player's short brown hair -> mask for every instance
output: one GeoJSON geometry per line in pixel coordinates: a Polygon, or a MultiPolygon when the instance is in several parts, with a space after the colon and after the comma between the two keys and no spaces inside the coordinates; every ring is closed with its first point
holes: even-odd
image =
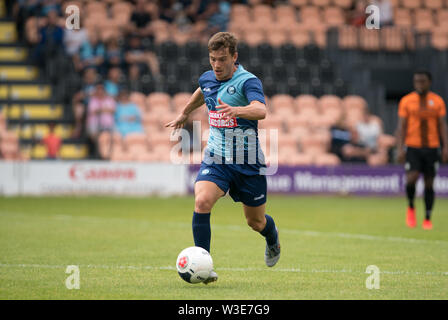
{"type": "Polygon", "coordinates": [[[208,48],[209,52],[212,51],[218,50],[222,48],[229,48],[229,53],[233,56],[237,51],[237,40],[235,36],[231,33],[227,32],[218,32],[211,37],[208,43],[208,48]]]}

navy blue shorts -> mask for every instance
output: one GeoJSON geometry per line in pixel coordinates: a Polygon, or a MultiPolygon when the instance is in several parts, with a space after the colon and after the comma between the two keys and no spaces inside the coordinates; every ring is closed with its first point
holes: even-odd
{"type": "Polygon", "coordinates": [[[202,162],[197,176],[196,181],[209,181],[213,182],[226,193],[229,191],[229,194],[235,202],[241,202],[247,206],[256,207],[265,203],[267,196],[267,184],[265,175],[247,175],[233,169],[229,166],[224,164],[217,164],[213,163],[209,164],[202,162]]]}

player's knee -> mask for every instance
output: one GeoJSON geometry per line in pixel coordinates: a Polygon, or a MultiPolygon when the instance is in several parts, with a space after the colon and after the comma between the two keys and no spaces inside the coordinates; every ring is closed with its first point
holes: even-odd
{"type": "Polygon", "coordinates": [[[207,213],[211,211],[213,204],[213,202],[210,197],[209,197],[202,195],[197,195],[195,198],[195,211],[201,213],[207,213]]]}
{"type": "Polygon", "coordinates": [[[425,189],[433,189],[434,180],[433,177],[425,177],[424,180],[424,185],[425,189]]]}
{"type": "Polygon", "coordinates": [[[247,218],[247,224],[255,231],[259,232],[263,230],[266,222],[261,219],[251,218],[247,218]]]}

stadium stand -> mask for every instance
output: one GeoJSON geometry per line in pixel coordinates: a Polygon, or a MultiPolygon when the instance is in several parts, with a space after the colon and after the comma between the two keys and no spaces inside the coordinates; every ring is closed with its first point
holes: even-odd
{"type": "MultiPolygon", "coordinates": [[[[356,130],[357,124],[365,118],[378,123],[380,130],[376,150],[364,160],[372,166],[390,162],[394,139],[391,135],[394,127],[397,100],[409,89],[409,74],[404,71],[423,65],[432,71],[436,80],[444,77],[442,70],[448,60],[448,5],[447,1],[385,0],[392,6],[393,20],[378,31],[359,27],[359,21],[365,21],[365,12],[354,21],[358,2],[347,0],[291,0],[287,1],[232,1],[227,28],[239,37],[239,61],[249,70],[261,78],[268,101],[269,116],[259,124],[261,129],[279,129],[279,162],[285,164],[336,165],[346,160],[331,153],[331,127],[342,124],[346,130],[356,130]]],[[[102,55],[107,63],[97,59],[95,81],[105,79],[110,68],[119,67],[122,73],[117,84],[131,90],[130,100],[140,108],[144,133],[122,137],[116,132],[102,132],[97,141],[89,141],[84,128],[80,128],[79,121],[85,121],[86,100],[74,98],[82,88],[88,92],[90,84],[83,77],[85,67],[77,68],[77,54],[46,52],[44,64],[39,66],[31,57],[39,46],[39,30],[47,24],[47,15],[25,8],[19,8],[25,19],[3,17],[1,21],[0,74],[6,84],[0,89],[0,100],[9,135],[16,134],[17,139],[5,138],[5,145],[11,146],[13,140],[20,143],[21,157],[37,159],[46,158],[45,150],[38,140],[48,133],[48,122],[56,122],[55,132],[63,139],[60,155],[61,159],[79,159],[94,156],[97,149],[101,158],[116,161],[168,161],[170,148],[176,141],[162,125],[173,119],[189,98],[190,93],[197,88],[197,78],[209,67],[206,44],[211,32],[211,16],[219,13],[219,7],[210,7],[187,18],[183,7],[177,11],[176,19],[170,18],[157,1],[55,1],[59,16],[58,25],[63,27],[66,21],[62,14],[69,5],[78,5],[81,10],[81,28],[90,36],[97,34],[104,51],[102,55]],[[143,60],[129,58],[133,52],[145,55],[143,60]],[[135,38],[141,42],[134,44],[129,41],[135,38]]],[[[208,127],[206,111],[200,109],[193,117],[201,123],[203,129],[208,127]]],[[[434,90],[446,95],[448,88],[442,81],[434,81],[440,84],[434,90]]],[[[360,9],[376,1],[362,1],[360,9]]],[[[265,137],[268,151],[271,142],[265,137]]],[[[9,150],[2,157],[10,157],[9,150]]]]}

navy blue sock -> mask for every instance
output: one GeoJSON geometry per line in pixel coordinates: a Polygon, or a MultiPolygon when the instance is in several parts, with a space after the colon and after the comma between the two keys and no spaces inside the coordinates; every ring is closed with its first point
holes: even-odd
{"type": "Polygon", "coordinates": [[[268,245],[274,245],[277,241],[277,232],[275,227],[275,223],[272,217],[266,214],[265,216],[266,218],[266,225],[264,229],[259,233],[264,236],[268,245]]]}
{"type": "Polygon", "coordinates": [[[210,228],[210,213],[198,213],[194,212],[193,214],[192,227],[195,246],[201,247],[210,252],[211,229],[210,228]]]}

